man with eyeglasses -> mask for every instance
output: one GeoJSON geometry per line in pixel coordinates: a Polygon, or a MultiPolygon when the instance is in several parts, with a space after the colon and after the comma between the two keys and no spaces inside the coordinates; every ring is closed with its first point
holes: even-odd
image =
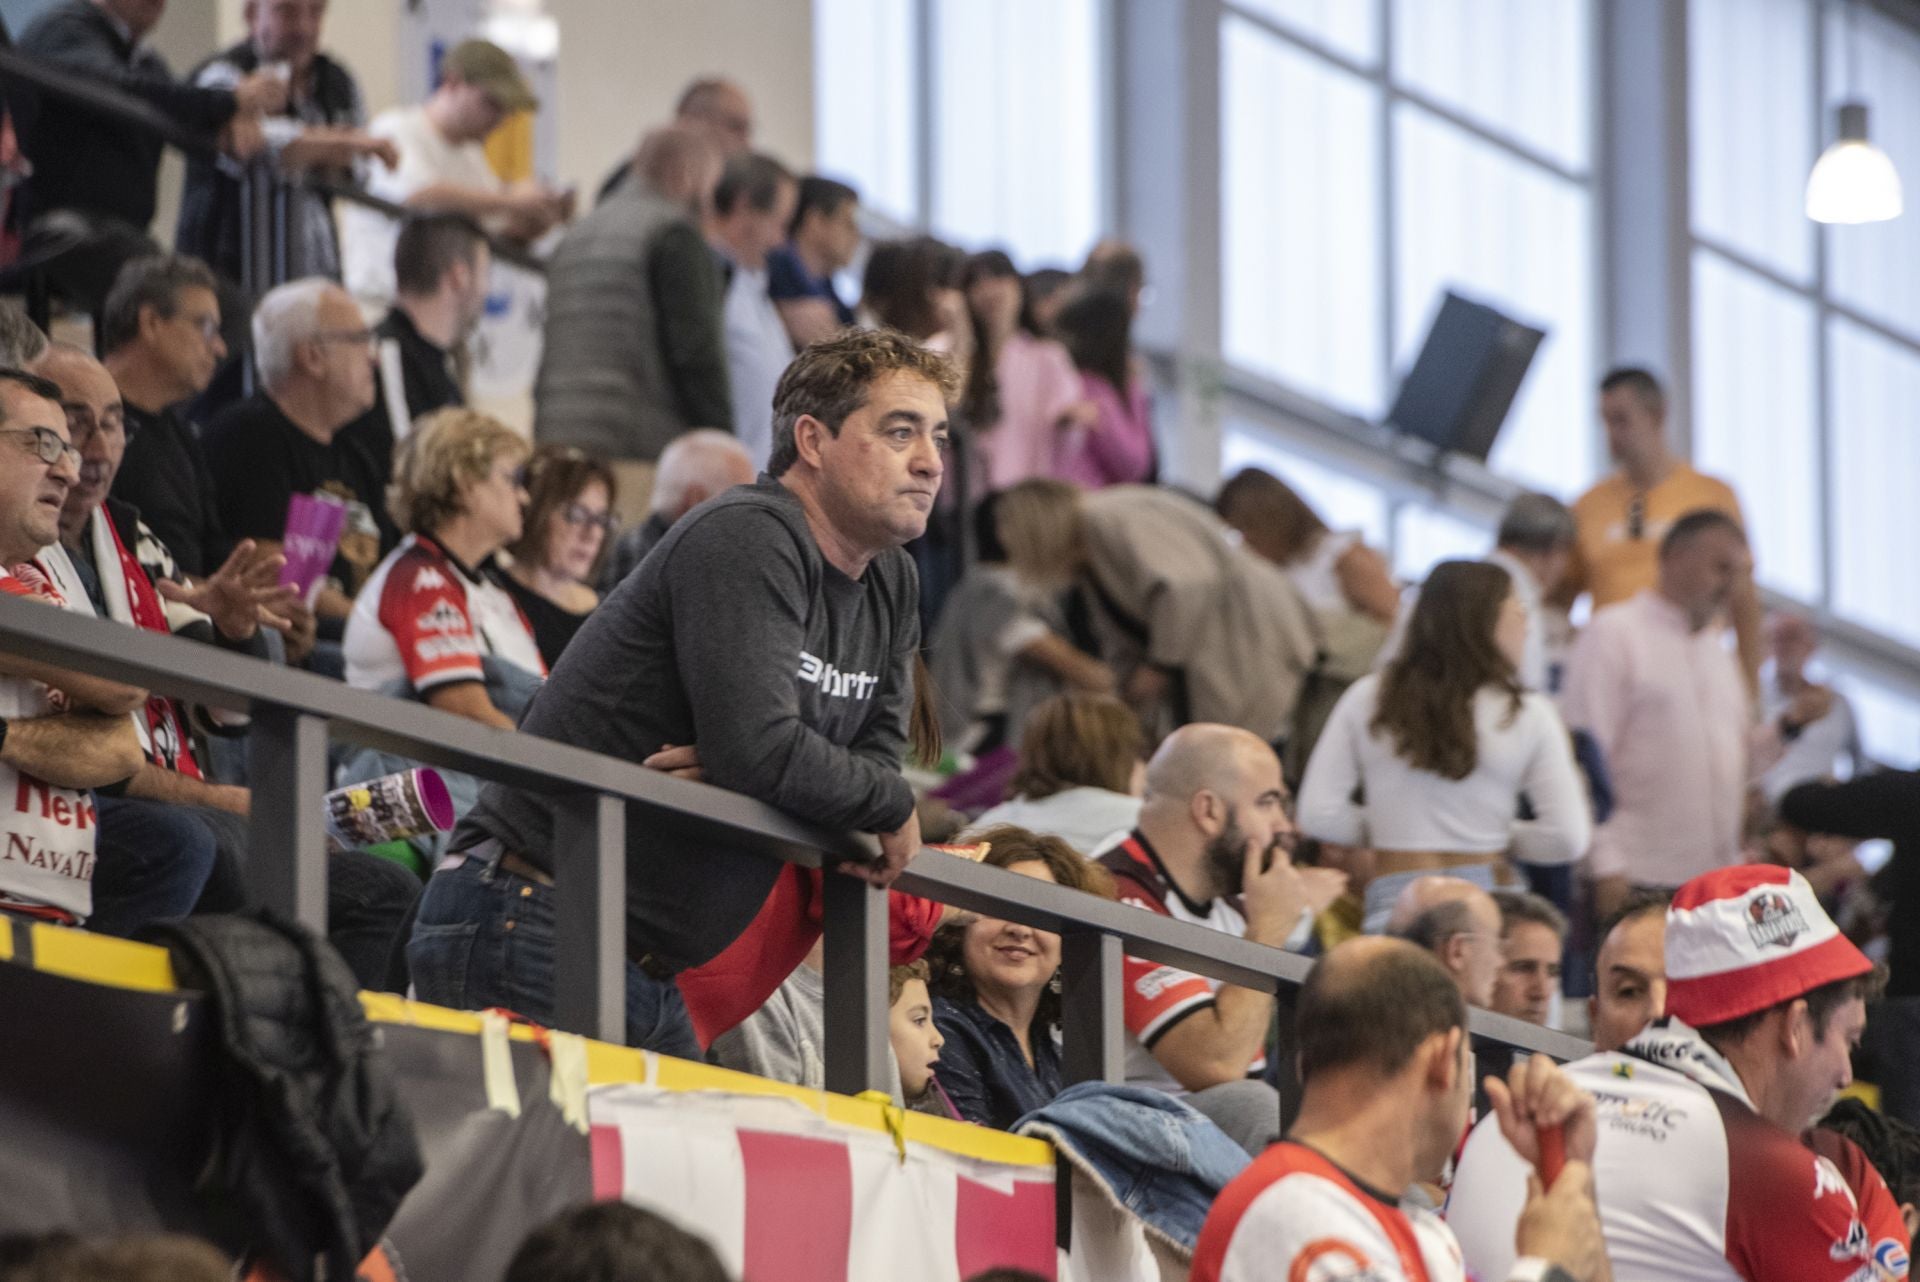
{"type": "MultiPolygon", "coordinates": [[[[92,789],[124,784],[141,765],[141,747],[128,714],[146,703],[145,691],[17,657],[0,647],[0,852],[0,913],[77,925],[90,915],[98,823],[92,789]]],[[[57,387],[16,369],[0,369],[0,593],[61,609],[63,598],[35,557],[58,539],[61,508],[79,476],[79,459],[70,441],[57,387]]]]}
{"type": "Polygon", "coordinates": [[[224,525],[231,538],[256,540],[263,548],[278,550],[285,534],[289,505],[295,495],[331,496],[349,504],[349,529],[377,531],[377,540],[344,538],[326,584],[313,602],[323,639],[334,639],[352,609],[352,598],[381,556],[398,544],[399,534],[387,512],[384,491],[388,473],[361,439],[343,430],[375,405],[374,332],[367,328],[352,297],[339,285],[315,276],[275,287],[257,305],[252,322],[254,355],[259,367],[262,390],[215,417],[206,440],[224,525]]]}
{"type": "Polygon", "coordinates": [[[1461,878],[1436,875],[1418,878],[1402,891],[1387,925],[1387,933],[1404,938],[1433,953],[1450,974],[1470,1006],[1492,1008],[1502,960],[1502,917],[1497,903],[1489,892],[1461,878]]]}
{"type": "Polygon", "coordinates": [[[221,313],[213,273],[197,260],[177,255],[154,255],[129,262],[116,279],[98,322],[98,349],[124,400],[128,449],[112,494],[137,508],[188,576],[207,574],[223,562],[231,547],[216,507],[214,483],[199,436],[181,411],[184,403],[205,389],[228,350],[221,336],[221,313]]]}

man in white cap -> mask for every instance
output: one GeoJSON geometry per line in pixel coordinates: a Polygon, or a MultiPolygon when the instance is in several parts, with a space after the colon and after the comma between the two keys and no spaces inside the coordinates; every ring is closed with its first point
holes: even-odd
{"type": "MultiPolygon", "coordinates": [[[[1568,1066],[1569,1075],[1599,1101],[1594,1177],[1614,1282],[1860,1282],[1907,1277],[1908,1241],[1862,1203],[1876,1194],[1842,1149],[1844,1171],[1805,1145],[1801,1136],[1851,1078],[1850,1053],[1865,1026],[1865,1001],[1876,981],[1875,967],[1834,927],[1804,877],[1783,867],[1750,865],[1717,870],[1692,879],[1677,891],[1666,922],[1667,1013],[1619,1051],[1597,1054],[1568,1066]]],[[[1513,1216],[1525,1201],[1525,1167],[1495,1128],[1482,1124],[1469,1138],[1456,1173],[1448,1214],[1471,1272],[1502,1278],[1513,1254],[1513,1216]]]]}

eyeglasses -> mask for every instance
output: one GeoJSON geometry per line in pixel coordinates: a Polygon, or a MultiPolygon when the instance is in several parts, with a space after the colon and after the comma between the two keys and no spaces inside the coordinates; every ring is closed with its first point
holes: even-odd
{"type": "Polygon", "coordinates": [[[63,456],[77,469],[80,464],[80,454],[72,445],[62,439],[52,429],[37,427],[0,429],[0,435],[28,437],[32,440],[31,448],[43,464],[50,466],[57,464],[63,456]]]}
{"type": "Polygon", "coordinates": [[[195,327],[204,341],[211,343],[220,337],[222,327],[220,318],[216,316],[203,316],[197,319],[189,318],[189,323],[195,327]]]}
{"type": "Polygon", "coordinates": [[[578,503],[572,503],[562,509],[560,515],[567,524],[579,528],[596,528],[610,533],[618,522],[611,511],[597,511],[578,503]]]}
{"type": "Polygon", "coordinates": [[[120,407],[114,406],[97,415],[90,407],[78,405],[63,406],[73,446],[77,451],[91,440],[96,433],[123,434],[125,427],[124,414],[120,407]]]}

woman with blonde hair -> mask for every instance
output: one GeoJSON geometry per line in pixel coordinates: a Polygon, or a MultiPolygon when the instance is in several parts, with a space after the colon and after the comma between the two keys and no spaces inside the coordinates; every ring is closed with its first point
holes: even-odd
{"type": "Polygon", "coordinates": [[[1109,695],[1065,694],[1042,702],[1028,719],[1021,739],[1018,768],[1009,787],[1012,799],[982,814],[976,827],[1010,824],[1036,833],[1060,837],[1082,855],[1094,858],[1123,839],[1137,825],[1145,779],[1145,736],[1136,714],[1123,701],[1109,695]]]}
{"type": "Polygon", "coordinates": [[[425,415],[398,449],[389,507],[405,538],[378,566],[356,600],[344,637],[348,680],[353,686],[403,695],[489,726],[512,729],[521,706],[547,672],[530,625],[510,595],[488,575],[494,555],[521,534],[529,444],[505,424],[472,410],[454,408],[425,415]]]}
{"type": "Polygon", "coordinates": [[[929,664],[942,698],[942,734],[958,747],[979,755],[1018,741],[1030,709],[1061,692],[1109,693],[1116,684],[1110,668],[1071,639],[1066,604],[1072,569],[1082,561],[1078,490],[1065,482],[1036,477],[984,499],[975,513],[979,558],[949,598],[933,634],[929,664]]]}

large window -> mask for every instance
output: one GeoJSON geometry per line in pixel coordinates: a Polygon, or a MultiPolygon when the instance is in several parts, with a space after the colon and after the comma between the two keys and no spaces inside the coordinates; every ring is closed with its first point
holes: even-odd
{"type": "Polygon", "coordinates": [[[1454,290],[1549,331],[1490,461],[1496,470],[1561,494],[1576,492],[1594,475],[1594,434],[1588,414],[1594,357],[1591,233],[1588,0],[1231,0],[1222,32],[1223,332],[1227,359],[1346,411],[1378,418],[1416,356],[1443,291],[1454,290]]]}
{"type": "Polygon", "coordinates": [[[1102,0],[815,0],[816,167],[856,183],[877,211],[905,224],[923,224],[967,247],[1002,246],[1026,268],[1043,264],[1077,265],[1105,224],[1102,0]]]}

